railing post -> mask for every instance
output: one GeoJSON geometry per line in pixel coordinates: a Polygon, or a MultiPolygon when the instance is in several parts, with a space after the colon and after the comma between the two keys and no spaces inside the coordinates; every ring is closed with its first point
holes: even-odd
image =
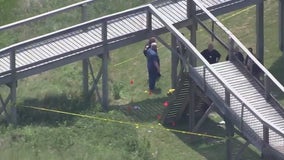
{"type": "Polygon", "coordinates": [[[102,58],[103,71],[102,78],[102,92],[103,96],[102,99],[102,103],[104,111],[108,111],[108,65],[109,51],[107,41],[107,21],[104,21],[102,25],[102,36],[103,40],[104,52],[102,58]]]}
{"type": "Polygon", "coordinates": [[[265,96],[265,97],[267,101],[270,97],[271,87],[271,83],[270,85],[271,82],[269,77],[265,74],[264,77],[264,82],[265,96]]]}
{"type": "Polygon", "coordinates": [[[147,17],[146,22],[147,32],[151,34],[152,30],[152,14],[149,9],[148,11],[147,9],[147,15],[146,19],[147,17]]]}
{"type": "Polygon", "coordinates": [[[241,114],[241,122],[240,126],[241,124],[240,129],[242,133],[243,129],[243,123],[244,121],[243,120],[244,116],[243,118],[244,114],[244,105],[246,105],[242,103],[241,114]]]}
{"type": "Polygon", "coordinates": [[[203,87],[205,93],[207,88],[206,85],[206,67],[204,64],[203,69],[203,85],[204,89],[203,87]]]}
{"type": "Polygon", "coordinates": [[[234,51],[234,41],[230,36],[229,38],[229,51],[228,56],[229,54],[229,59],[230,61],[234,61],[234,53],[233,55],[234,51]]]}
{"type": "Polygon", "coordinates": [[[16,73],[16,52],[15,50],[10,53],[10,62],[11,76],[11,80],[12,80],[10,85],[11,101],[11,109],[10,107],[11,115],[9,119],[8,117],[8,121],[14,125],[18,124],[17,123],[17,117],[16,100],[16,90],[17,86],[16,73]]]}
{"type": "Polygon", "coordinates": [[[225,102],[230,108],[230,93],[226,87],[225,90],[225,102]]]}
{"type": "Polygon", "coordinates": [[[212,19],[211,29],[212,28],[211,41],[213,42],[214,41],[215,27],[215,23],[212,19]]]}
{"type": "Polygon", "coordinates": [[[269,128],[264,125],[263,126],[263,140],[265,144],[269,144],[269,128]]]}

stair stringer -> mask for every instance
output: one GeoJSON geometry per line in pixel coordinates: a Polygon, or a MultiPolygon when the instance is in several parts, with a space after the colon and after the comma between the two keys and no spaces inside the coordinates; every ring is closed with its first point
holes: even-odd
{"type": "Polygon", "coordinates": [[[226,116],[225,117],[231,120],[231,121],[238,130],[240,130],[245,139],[246,139],[257,148],[261,151],[264,145],[262,138],[257,135],[246,123],[241,121],[241,120],[235,112],[231,109],[229,107],[225,102],[212,88],[207,85],[205,89],[202,78],[197,71],[192,68],[191,67],[189,75],[197,86],[201,87],[200,88],[207,97],[210,98],[213,103],[214,103],[215,107],[218,111],[217,113],[222,117],[226,116]]]}

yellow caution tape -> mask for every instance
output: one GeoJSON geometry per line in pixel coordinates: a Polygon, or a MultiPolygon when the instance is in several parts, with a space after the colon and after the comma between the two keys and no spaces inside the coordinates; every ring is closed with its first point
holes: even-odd
{"type": "Polygon", "coordinates": [[[198,133],[186,131],[179,130],[160,127],[161,125],[159,122],[158,126],[148,125],[141,124],[137,123],[130,122],[117,120],[112,119],[104,118],[93,116],[80,114],[68,112],[58,110],[43,108],[31,106],[22,106],[25,108],[33,109],[37,110],[50,112],[62,114],[75,116],[79,117],[92,119],[109,122],[122,124],[134,126],[137,129],[142,127],[147,128],[163,130],[172,132],[185,134],[197,136],[210,138],[222,140],[225,140],[226,138],[218,136],[211,135],[198,133]]]}

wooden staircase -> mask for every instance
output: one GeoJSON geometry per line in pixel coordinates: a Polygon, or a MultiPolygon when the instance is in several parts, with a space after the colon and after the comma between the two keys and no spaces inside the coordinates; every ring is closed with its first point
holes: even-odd
{"type": "MultiPolygon", "coordinates": [[[[169,96],[169,99],[168,106],[165,106],[165,108],[161,118],[161,123],[164,124],[172,124],[177,122],[181,120],[184,115],[188,115],[188,109],[190,101],[190,96],[192,91],[191,89],[190,82],[190,78],[188,74],[189,73],[181,73],[180,79],[178,83],[177,87],[172,95],[169,96]]],[[[195,94],[195,98],[196,106],[194,106],[194,109],[196,114],[196,118],[197,118],[201,117],[211,103],[211,100],[206,97],[198,87],[197,90],[195,94]]]]}
{"type": "Polygon", "coordinates": [[[165,106],[165,109],[163,115],[162,113],[161,122],[163,124],[168,124],[177,122],[181,117],[184,112],[187,105],[189,101],[190,91],[190,81],[188,76],[185,76],[184,73],[181,77],[179,82],[178,83],[177,87],[174,92],[169,98],[168,106],[165,106]]]}

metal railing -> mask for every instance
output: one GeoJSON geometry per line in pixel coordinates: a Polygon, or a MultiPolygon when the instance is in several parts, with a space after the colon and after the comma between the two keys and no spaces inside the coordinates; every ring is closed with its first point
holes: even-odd
{"type": "MultiPolygon", "coordinates": [[[[259,135],[263,143],[264,142],[275,141],[275,137],[279,140],[283,139],[284,134],[279,127],[273,125],[268,123],[264,120],[262,118],[255,109],[249,107],[249,103],[232,87],[223,79],[221,77],[215,70],[192,44],[174,27],[166,17],[159,13],[157,9],[152,6],[149,6],[151,13],[159,19],[165,26],[168,30],[173,35],[188,49],[190,54],[200,60],[204,67],[203,78],[205,85],[210,85],[214,93],[214,87],[221,87],[223,94],[222,100],[226,102],[229,98],[229,101],[226,103],[230,103],[230,99],[234,99],[239,102],[240,109],[238,117],[235,118],[240,122],[235,124],[241,129],[248,131],[246,132],[255,132],[261,130],[262,135],[259,135]],[[252,123],[262,126],[261,128],[254,128],[254,125],[246,121],[248,119],[252,119],[252,123]],[[267,139],[269,134],[277,135],[270,138],[272,139],[267,139]],[[212,77],[213,75],[213,79],[208,80],[205,78],[212,77]],[[254,129],[252,131],[248,128],[254,129]]],[[[256,58],[252,55],[249,52],[240,42],[236,37],[232,34],[207,10],[197,1],[195,1],[200,8],[214,20],[215,24],[222,27],[238,45],[244,50],[245,50],[249,57],[256,61],[256,58]]],[[[259,62],[256,62],[258,66],[260,66],[270,78],[277,81],[259,62]]],[[[257,143],[258,147],[262,147],[261,141],[260,143],[257,143]]],[[[215,90],[220,90],[220,88],[215,88],[215,90]]],[[[283,87],[281,84],[279,87],[283,87]]]]}
{"type": "MultiPolygon", "coordinates": [[[[89,4],[97,0],[86,0],[81,2],[80,2],[54,10],[44,13],[28,18],[15,22],[1,26],[0,27],[0,36],[5,36],[6,39],[14,39],[8,41],[12,41],[4,44],[9,45],[28,39],[56,30],[58,30],[58,28],[65,28],[69,26],[73,25],[77,23],[80,23],[87,20],[87,7],[90,6],[89,4]],[[77,11],[75,10],[79,8],[82,10],[80,12],[81,16],[79,19],[70,17],[68,18],[72,18],[72,20],[67,18],[67,16],[63,14],[72,11],[77,11]],[[58,16],[64,16],[65,21],[57,22],[58,25],[57,25],[56,29],[51,29],[54,27],[51,25],[47,25],[53,21],[51,20],[58,21],[56,18],[61,18],[58,16]],[[45,31],[41,30],[42,26],[37,25],[41,23],[45,26],[44,30],[45,31]],[[20,33],[15,37],[9,37],[16,33],[14,32],[16,32],[20,33]],[[28,33],[25,36],[24,33],[28,33]]],[[[74,13],[72,16],[75,15],[74,13]]],[[[5,47],[7,46],[2,46],[5,47]]]]}
{"type": "Polygon", "coordinates": [[[82,7],[87,4],[96,1],[94,0],[84,0],[86,1],[79,2],[65,7],[48,12],[35,16],[25,19],[12,23],[6,25],[0,26],[0,31],[3,31],[12,28],[17,27],[17,26],[29,23],[43,19],[53,15],[68,11],[74,9],[78,7],[82,7]]]}

